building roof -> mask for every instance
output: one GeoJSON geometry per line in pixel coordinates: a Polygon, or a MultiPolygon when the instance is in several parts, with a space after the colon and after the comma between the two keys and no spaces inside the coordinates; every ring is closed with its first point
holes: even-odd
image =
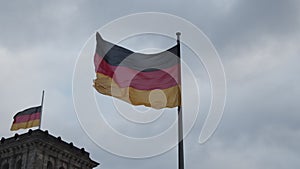
{"type": "Polygon", "coordinates": [[[84,163],[92,167],[95,167],[99,165],[99,163],[90,159],[88,151],[87,153],[84,148],[78,149],[80,148],[75,147],[72,142],[68,143],[62,140],[61,137],[55,137],[49,134],[47,130],[43,131],[39,129],[35,130],[30,129],[27,133],[21,134],[16,134],[12,137],[8,138],[4,138],[2,137],[0,141],[0,155],[8,152],[13,151],[16,149],[22,149],[22,148],[31,146],[33,147],[46,149],[49,151],[59,152],[62,156],[64,156],[68,158],[71,158],[80,163],[84,163]]]}

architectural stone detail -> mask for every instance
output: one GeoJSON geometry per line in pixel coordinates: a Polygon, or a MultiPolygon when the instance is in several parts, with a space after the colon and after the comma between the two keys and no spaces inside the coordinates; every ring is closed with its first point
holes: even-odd
{"type": "Polygon", "coordinates": [[[74,146],[72,142],[71,143],[67,143],[61,140],[61,137],[55,137],[49,134],[47,130],[43,131],[38,129],[34,131],[30,129],[28,133],[23,134],[19,135],[17,134],[13,137],[5,139],[6,138],[1,138],[0,145],[0,169],[92,169],[100,164],[90,159],[89,154],[84,148],[80,149],[74,146]]]}

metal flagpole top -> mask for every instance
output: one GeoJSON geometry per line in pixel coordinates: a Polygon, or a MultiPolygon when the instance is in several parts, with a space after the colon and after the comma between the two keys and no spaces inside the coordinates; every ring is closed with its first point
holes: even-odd
{"type": "Polygon", "coordinates": [[[178,42],[180,39],[181,32],[180,34],[180,32],[176,32],[178,42]]]}
{"type": "Polygon", "coordinates": [[[40,122],[39,129],[41,129],[42,118],[43,110],[44,94],[45,93],[43,89],[42,94],[41,106],[41,110],[40,114],[41,112],[40,122]]]}

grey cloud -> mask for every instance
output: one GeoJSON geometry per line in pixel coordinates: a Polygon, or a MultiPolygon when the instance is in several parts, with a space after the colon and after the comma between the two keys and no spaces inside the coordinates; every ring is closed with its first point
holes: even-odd
{"type": "MultiPolygon", "coordinates": [[[[78,53],[88,37],[92,35],[96,29],[114,19],[131,13],[148,11],[167,12],[187,19],[204,31],[216,46],[224,65],[227,76],[228,88],[227,102],[224,117],[214,136],[205,145],[199,145],[197,141],[206,113],[199,115],[195,126],[185,141],[186,164],[187,168],[268,168],[274,169],[281,168],[299,168],[300,164],[297,159],[300,153],[298,146],[300,130],[299,121],[299,96],[300,92],[298,83],[299,43],[299,2],[291,0],[283,1],[278,0],[250,1],[219,0],[209,1],[168,1],[160,2],[135,0],[130,2],[104,1],[55,1],[47,2],[35,1],[19,2],[15,1],[1,2],[0,9],[0,75],[2,80],[0,84],[1,120],[0,134],[6,137],[14,135],[8,131],[12,120],[13,111],[17,111],[40,102],[40,91],[46,88],[46,100],[43,127],[56,136],[61,135],[63,139],[73,142],[80,147],[84,147],[91,152],[91,157],[103,164],[99,168],[115,169],[122,168],[173,168],[177,167],[176,148],[157,157],[145,159],[129,159],[115,156],[99,148],[96,144],[92,142],[81,128],[72,103],[72,74],[78,53]],[[67,121],[63,119],[56,120],[63,116],[67,121]]],[[[207,75],[203,75],[203,71],[196,70],[199,80],[207,81],[207,75]]],[[[204,99],[210,92],[205,81],[205,87],[200,89],[205,92],[204,99]]],[[[203,111],[208,109],[209,98],[204,100],[203,111]]],[[[143,130],[136,129],[128,133],[139,135],[143,130]]],[[[127,46],[137,44],[133,42],[127,46]]]]}

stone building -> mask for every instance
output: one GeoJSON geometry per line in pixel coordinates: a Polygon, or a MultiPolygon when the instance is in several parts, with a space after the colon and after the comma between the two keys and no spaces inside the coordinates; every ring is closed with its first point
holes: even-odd
{"type": "Polygon", "coordinates": [[[0,142],[0,169],[92,169],[100,164],[90,159],[89,154],[84,148],[79,149],[72,144],[74,143],[67,143],[61,140],[61,137],[55,137],[49,134],[47,130],[43,131],[38,129],[36,130],[30,130],[26,133],[21,135],[15,134],[15,136],[8,139],[2,138],[0,142]]]}

